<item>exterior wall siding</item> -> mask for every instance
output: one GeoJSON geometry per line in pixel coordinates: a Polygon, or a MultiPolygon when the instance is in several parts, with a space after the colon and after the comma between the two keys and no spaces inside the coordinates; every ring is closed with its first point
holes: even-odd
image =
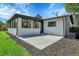
{"type": "Polygon", "coordinates": [[[21,28],[21,30],[20,28],[18,33],[20,33],[18,35],[20,36],[25,35],[29,35],[40,34],[40,29],[32,29],[26,28],[28,29],[21,28]]]}
{"type": "MultiPolygon", "coordinates": [[[[62,18],[58,18],[49,20],[45,20],[43,26],[43,32],[46,34],[50,34],[62,36],[67,36],[69,32],[69,27],[73,26],[72,25],[69,17],[64,17],[62,18]],[[56,21],[56,27],[48,27],[48,22],[52,22],[50,21],[56,21]]],[[[41,30],[41,26],[42,26],[40,22],[39,25],[40,25],[39,28],[33,28],[33,20],[31,20],[31,28],[22,28],[22,18],[18,18],[15,20],[18,20],[17,27],[18,28],[8,28],[8,32],[14,35],[22,36],[23,35],[31,35],[40,34],[41,30]]]]}
{"type": "Polygon", "coordinates": [[[16,28],[8,28],[8,33],[15,35],[18,34],[16,32],[16,28]]]}
{"type": "Polygon", "coordinates": [[[53,19],[44,21],[44,33],[47,34],[52,34],[56,35],[63,36],[63,22],[62,18],[55,18],[57,19],[53,19]],[[48,22],[51,21],[56,21],[56,27],[48,27],[48,22]]]}
{"type": "Polygon", "coordinates": [[[20,36],[25,35],[29,35],[40,34],[41,28],[41,27],[41,23],[39,27],[40,27],[40,28],[34,28],[33,27],[33,21],[31,21],[31,26],[32,24],[31,28],[24,28],[20,27],[22,26],[22,19],[20,18],[18,18],[18,35],[20,36]]]}
{"type": "Polygon", "coordinates": [[[72,27],[72,24],[70,20],[70,17],[64,17],[64,27],[65,25],[64,29],[65,33],[65,37],[68,37],[70,27],[72,27]]]}
{"type": "MultiPolygon", "coordinates": [[[[15,35],[17,35],[17,28],[8,28],[8,33],[15,35]]],[[[17,19],[14,20],[17,22],[17,19]]],[[[11,25],[12,27],[12,23],[11,21],[11,25]]]]}

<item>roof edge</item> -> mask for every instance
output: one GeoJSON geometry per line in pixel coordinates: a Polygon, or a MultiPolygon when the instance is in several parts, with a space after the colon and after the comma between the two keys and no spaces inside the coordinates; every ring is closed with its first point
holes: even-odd
{"type": "MultiPolygon", "coordinates": [[[[13,15],[7,22],[8,22],[18,17],[27,18],[25,17],[29,18],[38,19],[38,20],[40,19],[35,17],[23,15],[21,14],[17,14],[17,13],[13,15]]],[[[41,20],[42,20],[42,19],[41,18],[41,20]]]]}

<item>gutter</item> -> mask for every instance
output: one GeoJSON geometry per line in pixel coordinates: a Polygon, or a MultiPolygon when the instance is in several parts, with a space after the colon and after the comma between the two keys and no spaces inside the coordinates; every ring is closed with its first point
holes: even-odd
{"type": "Polygon", "coordinates": [[[17,37],[18,35],[18,19],[17,17],[17,21],[16,32],[17,37]]]}
{"type": "Polygon", "coordinates": [[[63,24],[63,35],[65,38],[64,27],[65,29],[64,24],[64,20],[62,16],[63,24]]]}

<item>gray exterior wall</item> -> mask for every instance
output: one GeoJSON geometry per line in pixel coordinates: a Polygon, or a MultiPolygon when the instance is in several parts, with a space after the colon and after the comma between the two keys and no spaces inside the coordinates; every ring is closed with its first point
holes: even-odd
{"type": "Polygon", "coordinates": [[[29,35],[33,35],[40,34],[41,28],[41,23],[39,21],[39,28],[33,28],[33,20],[31,20],[31,28],[22,28],[22,18],[18,18],[18,36],[29,35]]]}
{"type": "MultiPolygon", "coordinates": [[[[17,27],[15,28],[8,28],[8,33],[15,35],[17,35],[17,27]]],[[[17,24],[17,19],[15,19],[15,20],[17,24]]],[[[12,21],[11,24],[12,26],[12,21]]]]}
{"type": "Polygon", "coordinates": [[[49,34],[61,36],[65,36],[63,34],[63,22],[62,18],[54,18],[56,19],[45,20],[44,22],[44,26],[43,24],[44,28],[44,32],[45,34],[49,34]],[[52,22],[55,21],[56,22],[56,26],[55,27],[51,26],[53,27],[48,27],[48,22],[52,22]]]}
{"type": "MultiPolygon", "coordinates": [[[[58,35],[62,36],[67,37],[67,36],[69,32],[69,28],[72,27],[71,20],[70,22],[70,17],[68,16],[66,17],[61,17],[55,18],[48,20],[44,20],[43,28],[45,28],[43,30],[45,34],[51,34],[58,35]],[[48,24],[49,21],[56,21],[57,25],[56,23],[56,27],[50,27],[49,29],[48,24]]],[[[31,20],[31,28],[22,28],[22,17],[21,19],[20,17],[16,19],[17,23],[17,28],[12,29],[14,28],[8,28],[8,32],[14,35],[19,35],[20,36],[25,35],[29,35],[40,34],[41,30],[41,26],[42,26],[40,22],[39,23],[39,28],[33,28],[33,20],[31,20]]]]}
{"type": "Polygon", "coordinates": [[[68,37],[69,29],[72,25],[70,19],[69,15],[68,17],[64,17],[63,19],[65,20],[63,20],[64,24],[63,23],[64,27],[64,36],[67,37],[68,37]]]}

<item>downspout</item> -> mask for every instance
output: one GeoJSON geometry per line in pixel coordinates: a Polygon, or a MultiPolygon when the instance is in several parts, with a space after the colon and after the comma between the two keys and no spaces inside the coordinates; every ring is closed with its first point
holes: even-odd
{"type": "Polygon", "coordinates": [[[65,28],[64,25],[64,20],[62,16],[63,24],[63,35],[65,38],[65,34],[64,31],[65,33],[64,28],[65,28]]]}
{"type": "Polygon", "coordinates": [[[17,20],[17,29],[16,27],[17,31],[16,35],[18,36],[18,17],[17,20]]]}

